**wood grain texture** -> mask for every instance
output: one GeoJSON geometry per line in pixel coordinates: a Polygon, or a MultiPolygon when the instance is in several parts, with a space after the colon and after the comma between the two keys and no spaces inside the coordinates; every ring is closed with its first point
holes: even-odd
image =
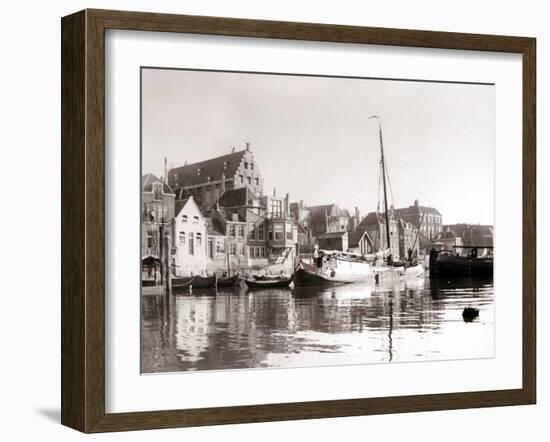
{"type": "Polygon", "coordinates": [[[62,172],[61,183],[62,197],[61,206],[62,256],[61,278],[62,282],[61,312],[62,328],[61,339],[62,359],[61,363],[62,393],[61,420],[63,424],[79,429],[85,428],[85,409],[86,403],[84,378],[86,350],[85,341],[85,265],[86,255],[84,241],[86,207],[84,191],[85,163],[84,157],[85,147],[85,58],[82,50],[85,39],[84,27],[85,23],[85,12],[80,12],[63,19],[62,34],[62,63],[61,76],[62,127],[61,133],[62,149],[61,168],[62,172]]]}
{"type": "Polygon", "coordinates": [[[62,423],[85,432],[114,431],[314,418],[527,404],[534,403],[536,397],[535,306],[536,280],[536,243],[535,68],[536,41],[532,38],[345,26],[115,11],[88,10],[63,18],[62,24],[62,355],[62,423]],[[105,414],[105,159],[105,59],[104,34],[106,29],[119,29],[317,41],[521,53],[523,57],[523,245],[524,253],[523,276],[523,388],[514,390],[476,392],[246,406],[111,414],[105,414]]]}

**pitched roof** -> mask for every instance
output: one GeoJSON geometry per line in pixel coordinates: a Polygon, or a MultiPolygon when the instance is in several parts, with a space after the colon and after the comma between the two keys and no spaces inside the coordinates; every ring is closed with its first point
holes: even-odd
{"type": "Polygon", "coordinates": [[[234,176],[246,151],[242,150],[225,155],[200,162],[194,163],[171,169],[168,173],[168,183],[173,187],[182,187],[201,184],[208,182],[208,176],[213,181],[221,179],[222,174],[229,178],[234,176]]]}
{"type": "Polygon", "coordinates": [[[349,232],[348,235],[348,247],[350,248],[354,248],[358,247],[360,242],[363,238],[364,237],[366,237],[367,241],[372,245],[373,243],[370,237],[366,231],[358,231],[354,232],[349,232]]]}
{"type": "Polygon", "coordinates": [[[400,216],[417,214],[424,213],[436,215],[442,215],[436,208],[418,205],[417,204],[404,208],[394,209],[396,213],[400,216]]]}
{"type": "Polygon", "coordinates": [[[193,197],[191,197],[184,199],[175,201],[175,216],[177,217],[182,209],[186,206],[188,202],[191,202],[197,209],[201,216],[202,217],[204,218],[204,215],[195,201],[193,197]]]}
{"type": "Polygon", "coordinates": [[[367,226],[377,224],[380,222],[384,223],[385,221],[383,216],[382,215],[375,212],[369,212],[363,219],[359,224],[356,229],[365,229],[367,226]]]}
{"type": "Polygon", "coordinates": [[[174,194],[174,193],[168,184],[164,183],[164,182],[154,175],[150,173],[141,176],[141,188],[142,192],[153,192],[153,183],[159,182],[163,184],[163,193],[168,194],[174,194]]]}
{"type": "Polygon", "coordinates": [[[223,207],[231,207],[242,206],[247,205],[248,201],[248,187],[241,187],[243,188],[232,189],[226,190],[223,194],[218,201],[219,205],[223,207]]]}

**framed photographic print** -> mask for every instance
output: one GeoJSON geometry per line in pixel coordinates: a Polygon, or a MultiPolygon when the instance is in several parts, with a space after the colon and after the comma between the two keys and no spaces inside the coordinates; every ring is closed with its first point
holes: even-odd
{"type": "Polygon", "coordinates": [[[62,19],[62,423],[85,432],[97,432],[530,404],[536,399],[535,302],[536,263],[535,150],[535,40],[531,38],[97,10],[85,10],[62,19]]]}

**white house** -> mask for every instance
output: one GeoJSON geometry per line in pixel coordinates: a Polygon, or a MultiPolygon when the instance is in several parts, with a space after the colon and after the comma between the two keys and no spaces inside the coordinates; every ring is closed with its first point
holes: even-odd
{"type": "Polygon", "coordinates": [[[207,263],[207,228],[205,219],[191,195],[189,198],[176,201],[175,206],[174,231],[173,237],[175,253],[174,252],[175,275],[179,276],[202,275],[206,273],[207,263]]]}

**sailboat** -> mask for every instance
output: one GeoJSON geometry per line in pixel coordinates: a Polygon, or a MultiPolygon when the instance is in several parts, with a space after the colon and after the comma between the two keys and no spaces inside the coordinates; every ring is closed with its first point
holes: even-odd
{"type": "Polygon", "coordinates": [[[387,196],[387,175],[383,141],[380,119],[377,115],[373,115],[366,120],[377,119],[378,121],[380,152],[381,175],[383,186],[384,213],[386,244],[387,248],[385,251],[382,246],[378,254],[382,253],[385,258],[377,261],[382,261],[373,267],[375,275],[375,280],[379,282],[388,275],[409,278],[419,278],[424,276],[425,271],[422,265],[411,261],[407,262],[400,262],[394,261],[394,257],[391,253],[390,225],[387,196]]]}

